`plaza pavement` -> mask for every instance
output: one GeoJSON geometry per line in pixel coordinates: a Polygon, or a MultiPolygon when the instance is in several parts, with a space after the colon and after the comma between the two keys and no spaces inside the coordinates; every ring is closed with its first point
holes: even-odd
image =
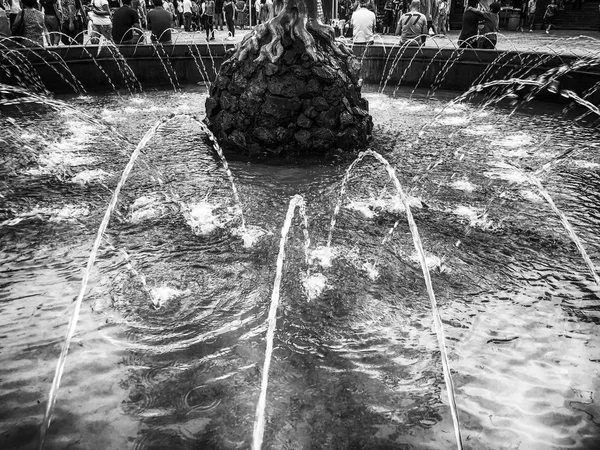
{"type": "MultiPolygon", "coordinates": [[[[499,34],[497,48],[501,51],[515,50],[521,52],[530,52],[557,53],[563,55],[575,55],[581,57],[589,56],[600,59],[600,31],[592,31],[553,30],[548,34],[543,30],[536,30],[532,33],[526,32],[503,31],[499,34]]],[[[174,44],[207,44],[205,32],[185,32],[181,30],[172,33],[172,39],[174,44]]],[[[427,39],[426,47],[433,48],[456,48],[460,30],[448,32],[447,36],[435,36],[427,39]]],[[[249,30],[236,30],[236,35],[233,41],[225,40],[228,36],[227,31],[216,30],[215,35],[215,40],[209,41],[210,46],[221,46],[233,43],[238,43],[249,30]]],[[[375,35],[375,45],[382,45],[388,48],[398,44],[398,37],[393,35],[375,35]]],[[[348,44],[352,44],[351,39],[339,38],[348,44]]]]}

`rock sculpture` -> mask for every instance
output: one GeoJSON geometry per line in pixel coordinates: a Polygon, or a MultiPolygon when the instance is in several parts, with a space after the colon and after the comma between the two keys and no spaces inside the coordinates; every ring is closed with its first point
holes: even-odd
{"type": "Polygon", "coordinates": [[[334,150],[351,151],[365,146],[371,134],[372,124],[367,101],[361,97],[360,62],[343,44],[336,42],[333,29],[317,21],[317,0],[281,0],[275,4],[275,18],[255,27],[223,63],[206,102],[206,122],[224,148],[234,150],[250,156],[324,154],[334,150]]]}

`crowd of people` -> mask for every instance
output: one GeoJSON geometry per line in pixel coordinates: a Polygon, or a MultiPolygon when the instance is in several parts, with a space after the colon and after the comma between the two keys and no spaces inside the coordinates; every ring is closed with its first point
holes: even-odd
{"type": "Polygon", "coordinates": [[[384,34],[392,34],[401,35],[402,29],[406,32],[408,28],[420,29],[420,22],[416,23],[416,13],[423,14],[427,25],[424,32],[433,35],[445,35],[449,29],[448,22],[449,18],[450,4],[448,0],[419,0],[418,10],[416,3],[409,0],[386,0],[383,7],[383,14],[378,14],[377,6],[373,0],[342,0],[340,8],[340,18],[339,25],[340,33],[348,37],[352,37],[354,42],[372,42],[372,38],[378,29],[384,34]],[[377,22],[377,16],[382,17],[382,23],[377,22]]]}
{"type": "MultiPolygon", "coordinates": [[[[227,30],[226,40],[234,40],[236,30],[268,21],[275,16],[273,0],[38,0],[0,0],[0,36],[16,36],[24,46],[71,44],[83,44],[86,30],[91,44],[97,44],[102,38],[118,44],[136,44],[148,39],[154,42],[171,43],[173,29],[189,32],[206,32],[206,40],[215,40],[215,30],[227,30]]],[[[449,27],[450,0],[386,0],[377,20],[377,7],[374,0],[341,0],[339,4],[339,20],[334,21],[335,30],[359,43],[373,43],[377,27],[384,34],[397,34],[406,45],[423,45],[429,35],[445,35],[449,27]]],[[[460,48],[495,48],[499,29],[500,2],[489,0],[467,0],[458,41],[460,48]]],[[[517,31],[533,30],[538,0],[512,0],[512,11],[518,11],[519,17],[517,31]]],[[[566,0],[550,0],[544,12],[543,19],[546,34],[550,32],[554,19],[566,0]]]]}
{"type": "MultiPolygon", "coordinates": [[[[403,0],[387,0],[384,5],[382,30],[383,34],[394,33],[400,37],[400,42],[407,45],[424,45],[428,36],[445,35],[448,29],[449,5],[448,0],[412,0],[410,4],[403,0]]],[[[460,48],[474,48],[491,49],[495,48],[499,31],[501,4],[494,0],[467,0],[462,21],[462,27],[458,42],[460,48]]],[[[343,10],[348,20],[341,20],[338,25],[340,32],[353,39],[355,43],[373,43],[377,27],[377,9],[373,0],[357,0],[354,4],[343,3],[343,10]]],[[[511,10],[518,14],[518,24],[516,30],[522,32],[526,29],[533,30],[538,0],[513,0],[511,10]]],[[[550,0],[543,14],[543,22],[546,34],[550,32],[555,17],[560,9],[556,0],[550,0]]]]}
{"type": "Polygon", "coordinates": [[[189,32],[206,32],[206,40],[215,40],[214,30],[223,31],[225,26],[228,34],[225,40],[234,40],[236,29],[241,29],[268,21],[274,17],[273,0],[255,0],[251,9],[246,0],[38,0],[0,0],[0,37],[14,37],[23,46],[71,44],[83,44],[85,35],[89,35],[89,43],[96,44],[102,39],[108,40],[118,44],[133,44],[143,42],[148,33],[152,42],[171,43],[173,29],[189,32]]]}

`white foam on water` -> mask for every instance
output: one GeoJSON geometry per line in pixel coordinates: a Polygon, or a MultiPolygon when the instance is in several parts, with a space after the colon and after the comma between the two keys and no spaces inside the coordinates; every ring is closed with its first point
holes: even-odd
{"type": "Polygon", "coordinates": [[[212,212],[221,205],[213,205],[207,202],[200,202],[186,205],[189,209],[187,216],[187,223],[197,235],[205,235],[213,232],[224,225],[214,213],[212,212]]]}
{"type": "Polygon", "coordinates": [[[162,204],[160,199],[155,196],[147,195],[149,196],[142,196],[135,200],[131,207],[131,211],[130,222],[135,223],[139,223],[147,220],[159,218],[168,211],[168,207],[162,204]]]}
{"type": "Polygon", "coordinates": [[[600,167],[600,164],[588,161],[582,160],[572,160],[571,159],[570,164],[576,167],[584,169],[596,169],[600,167]]]}
{"type": "Polygon", "coordinates": [[[467,192],[473,192],[476,188],[476,186],[469,181],[467,180],[463,179],[461,180],[457,180],[451,183],[450,186],[451,187],[455,189],[467,192]]]}
{"type": "Polygon", "coordinates": [[[91,210],[86,206],[80,206],[68,204],[60,208],[47,208],[43,207],[39,208],[35,208],[28,212],[21,213],[16,217],[3,222],[0,224],[1,226],[10,225],[15,225],[29,218],[35,218],[45,220],[47,219],[50,222],[56,222],[73,221],[89,215],[91,210]]]}
{"type": "MultiPolygon", "coordinates": [[[[86,150],[94,132],[93,127],[79,120],[68,120],[64,123],[71,135],[59,141],[52,143],[47,147],[46,151],[40,154],[38,158],[38,167],[26,170],[24,173],[36,176],[60,173],[64,173],[68,167],[91,165],[95,164],[97,158],[88,155],[82,152],[86,150]]],[[[39,136],[35,139],[40,139],[39,136]]]]}
{"type": "Polygon", "coordinates": [[[374,281],[378,278],[379,274],[379,272],[376,268],[375,264],[370,262],[367,262],[362,264],[362,269],[366,272],[368,277],[373,281],[374,281]]]}
{"type": "MultiPolygon", "coordinates": [[[[372,198],[365,201],[351,201],[345,208],[360,212],[367,218],[372,218],[376,216],[379,211],[385,211],[392,214],[396,214],[404,212],[405,208],[404,204],[398,196],[379,199],[372,198]]],[[[422,208],[422,200],[418,197],[409,196],[407,201],[410,208],[422,208]]]]}
{"type": "Polygon", "coordinates": [[[495,179],[499,179],[507,181],[511,183],[522,184],[529,183],[527,176],[522,172],[516,168],[501,162],[497,162],[493,165],[499,170],[484,172],[484,176],[495,179]]]}
{"type": "Polygon", "coordinates": [[[447,116],[437,120],[437,123],[442,125],[455,126],[464,125],[468,123],[468,118],[463,116],[447,116]]]}
{"type": "Polygon", "coordinates": [[[319,273],[314,273],[316,274],[305,275],[302,280],[302,284],[304,292],[307,297],[307,301],[309,302],[319,297],[324,291],[327,287],[327,278],[323,274],[319,273]]]}
{"type": "Polygon", "coordinates": [[[72,183],[83,184],[87,184],[93,182],[102,181],[110,175],[102,169],[96,169],[94,170],[85,170],[79,173],[74,177],[71,180],[72,183]]]}
{"type": "Polygon", "coordinates": [[[463,130],[464,133],[470,135],[479,136],[495,134],[497,131],[494,125],[483,124],[485,125],[474,125],[470,127],[463,130]]]}
{"type": "Polygon", "coordinates": [[[522,146],[526,146],[531,144],[533,140],[531,136],[527,134],[523,133],[520,133],[508,136],[501,139],[494,140],[489,143],[492,145],[499,146],[509,148],[514,148],[522,146]]]}
{"type": "Polygon", "coordinates": [[[180,295],[184,292],[164,285],[163,286],[151,288],[150,290],[151,296],[151,300],[155,309],[159,309],[170,300],[180,295]]]}
{"type": "Polygon", "coordinates": [[[388,98],[382,99],[378,94],[362,94],[369,102],[369,110],[378,111],[390,112],[390,107],[400,109],[404,113],[412,111],[420,111],[425,110],[427,106],[414,100],[410,100],[399,98],[388,98]]]}
{"type": "Polygon", "coordinates": [[[464,104],[457,103],[449,107],[438,107],[434,109],[435,114],[443,113],[447,114],[447,115],[463,113],[467,108],[468,107],[464,104]]]}
{"type": "Polygon", "coordinates": [[[495,154],[501,158],[520,158],[531,157],[535,155],[531,153],[533,148],[529,147],[520,147],[513,150],[506,150],[504,149],[497,152],[495,154]]]}
{"type": "MultiPolygon", "coordinates": [[[[427,267],[430,270],[438,269],[441,272],[450,272],[449,268],[444,264],[444,257],[441,258],[435,255],[425,255],[425,259],[427,267]]],[[[410,255],[410,260],[417,264],[420,264],[420,259],[418,254],[415,252],[410,255]]]]}
{"type": "Polygon", "coordinates": [[[334,257],[334,251],[332,247],[322,246],[316,248],[310,252],[309,259],[311,264],[315,263],[315,262],[319,264],[322,268],[327,268],[331,267],[332,261],[334,257]]]}
{"type": "Polygon", "coordinates": [[[521,192],[520,190],[520,195],[527,200],[532,202],[535,203],[543,203],[545,202],[543,198],[541,196],[534,192],[529,190],[522,190],[521,192]]]}
{"type": "Polygon", "coordinates": [[[362,213],[366,218],[371,218],[375,217],[375,212],[371,209],[374,205],[370,202],[358,201],[353,201],[346,205],[346,208],[352,210],[362,213]]]}
{"type": "Polygon", "coordinates": [[[494,228],[494,223],[487,218],[487,214],[483,213],[483,211],[479,209],[468,206],[460,205],[453,210],[449,211],[458,216],[466,218],[469,220],[470,226],[478,227],[484,230],[490,229],[494,228]]]}
{"type": "Polygon", "coordinates": [[[248,226],[245,230],[241,228],[237,228],[233,230],[233,234],[240,237],[243,241],[244,248],[250,248],[264,236],[271,233],[261,228],[253,226],[248,226]]]}
{"type": "Polygon", "coordinates": [[[50,221],[65,221],[74,220],[78,218],[88,216],[90,213],[88,206],[66,205],[59,210],[51,217],[50,221]]]}

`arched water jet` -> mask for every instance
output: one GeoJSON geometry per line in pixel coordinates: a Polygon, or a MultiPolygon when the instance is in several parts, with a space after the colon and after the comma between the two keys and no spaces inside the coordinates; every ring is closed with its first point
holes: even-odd
{"type": "Polygon", "coordinates": [[[132,153],[130,159],[123,172],[120,180],[113,194],[110,202],[100,226],[94,243],[87,262],[78,296],[76,300],[73,312],[70,319],[65,339],[57,365],[53,381],[48,398],[47,405],[40,431],[40,442],[39,449],[43,449],[47,432],[51,422],[52,414],[56,400],[70,344],[75,332],[81,306],[87,287],[90,275],[95,262],[98,250],[102,241],[102,238],[108,226],[112,212],[116,205],[120,191],[127,179],[133,167],[138,156],[156,132],[169,118],[158,121],[152,128],[150,128],[141,140],[136,148],[132,153]]]}
{"type": "Polygon", "coordinates": [[[361,153],[348,169],[344,178],[340,191],[340,195],[332,216],[330,229],[327,244],[330,247],[333,230],[335,223],[335,218],[340,209],[348,178],[355,165],[367,156],[372,156],[383,164],[397,191],[404,206],[407,219],[413,239],[413,243],[418,256],[430,300],[435,330],[441,355],[444,376],[454,428],[457,447],[460,450],[462,449],[462,440],[458,415],[454,392],[454,388],[446,352],[445,340],[442,323],[432,285],[430,273],[428,267],[424,250],[421,242],[416,224],[412,215],[407,197],[395,173],[395,170],[385,158],[378,153],[370,150],[361,153]]]}
{"type": "MultiPolygon", "coordinates": [[[[273,349],[273,343],[276,326],[277,313],[280,297],[280,286],[283,273],[283,264],[285,256],[285,246],[296,208],[298,208],[303,222],[306,238],[308,233],[307,229],[308,225],[305,211],[304,201],[302,195],[295,195],[290,201],[284,224],[282,228],[278,255],[276,265],[276,274],[273,287],[268,317],[268,326],[266,338],[266,346],[264,362],[262,371],[261,388],[259,399],[256,410],[256,416],[253,431],[253,439],[252,450],[260,450],[262,446],[265,423],[265,418],[266,398],[271,360],[273,349]]],[[[308,252],[306,251],[310,242],[305,239],[305,255],[306,261],[308,264],[308,252]]]]}
{"type": "Polygon", "coordinates": [[[594,263],[591,260],[581,241],[566,216],[556,205],[548,191],[542,184],[540,180],[534,174],[524,173],[529,182],[535,186],[554,212],[559,218],[563,226],[581,254],[597,286],[600,286],[600,277],[596,271],[594,263]]]}

